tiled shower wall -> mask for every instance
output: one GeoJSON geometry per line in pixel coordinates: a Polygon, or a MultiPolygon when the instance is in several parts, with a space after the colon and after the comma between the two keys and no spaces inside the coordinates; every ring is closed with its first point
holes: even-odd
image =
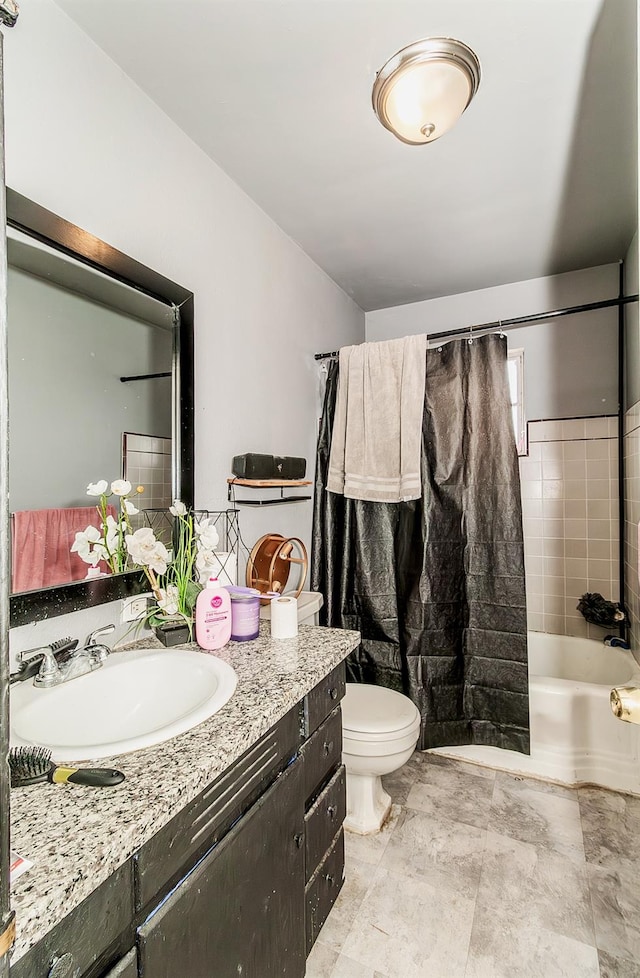
{"type": "Polygon", "coordinates": [[[157,509],[166,511],[172,502],[171,462],[172,458],[172,439],[168,438],[131,433],[123,433],[123,465],[124,477],[135,487],[142,484],[145,493],[134,501],[142,513],[137,520],[132,520],[132,525],[143,525],[142,511],[148,509],[157,509]]]}
{"type": "Polygon", "coordinates": [[[601,593],[608,600],[619,601],[619,530],[617,417],[593,418],[531,422],[528,427],[529,454],[520,461],[523,507],[528,623],[531,630],[602,639],[607,630],[587,624],[576,608],[580,596],[588,591],[601,593]]]}
{"type": "Polygon", "coordinates": [[[638,573],[638,526],[640,522],[640,401],[627,411],[625,418],[624,447],[625,469],[625,574],[627,611],[630,617],[631,647],[635,650],[640,649],[640,589],[638,573]]]}

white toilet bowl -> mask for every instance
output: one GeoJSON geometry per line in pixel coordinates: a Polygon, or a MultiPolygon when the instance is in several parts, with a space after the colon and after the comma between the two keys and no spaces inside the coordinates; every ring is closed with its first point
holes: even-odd
{"type": "Polygon", "coordinates": [[[421,715],[409,698],[393,690],[374,685],[347,683],[345,696],[342,702],[343,732],[343,760],[347,775],[347,816],[344,824],[347,829],[360,834],[369,834],[379,831],[388,815],[391,807],[391,798],[382,786],[381,777],[402,767],[412,755],[418,739],[421,715]]]}

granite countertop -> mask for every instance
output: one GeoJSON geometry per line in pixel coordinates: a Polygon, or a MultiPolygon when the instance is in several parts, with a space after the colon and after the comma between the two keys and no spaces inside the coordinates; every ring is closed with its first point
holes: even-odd
{"type": "MultiPolygon", "coordinates": [[[[230,643],[216,654],[234,667],[239,681],[233,697],[216,715],[184,734],[156,746],[117,757],[100,759],[94,766],[117,767],[127,776],[120,786],[109,788],[43,784],[11,790],[11,848],[34,863],[12,886],[11,897],[17,920],[17,938],[12,958],[14,962],[89,895],[104,880],[261,737],[357,646],[360,639],[358,632],[301,625],[297,638],[279,641],[271,640],[268,622],[261,622],[261,637],[249,643],[230,643]]],[[[133,646],[161,647],[154,638],[133,646]]]]}

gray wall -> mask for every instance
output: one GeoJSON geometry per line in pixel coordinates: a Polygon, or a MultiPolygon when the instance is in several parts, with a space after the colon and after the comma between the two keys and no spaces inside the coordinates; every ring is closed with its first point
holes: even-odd
{"type": "Polygon", "coordinates": [[[171,370],[172,333],[128,317],[16,268],[8,269],[10,441],[10,506],[12,511],[91,504],[85,493],[86,484],[102,479],[111,481],[122,476],[122,432],[127,431],[171,437],[171,383],[170,378],[121,384],[119,376],[171,370]]]}
{"type": "MultiPolygon", "coordinates": [[[[618,409],[617,384],[617,313],[616,308],[561,318],[554,321],[511,331],[507,334],[510,349],[523,348],[525,369],[525,414],[528,421],[534,420],[616,414],[618,409]]],[[[618,263],[608,265],[375,311],[366,315],[367,340],[382,340],[422,332],[428,333],[465,328],[471,325],[546,311],[615,297],[618,292],[618,263]]]]}

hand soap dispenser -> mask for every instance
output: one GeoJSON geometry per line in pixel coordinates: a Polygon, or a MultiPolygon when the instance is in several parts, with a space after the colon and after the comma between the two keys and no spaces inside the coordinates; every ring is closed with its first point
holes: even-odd
{"type": "Polygon", "coordinates": [[[198,596],[196,603],[195,616],[196,638],[198,645],[205,650],[212,651],[220,649],[229,641],[231,634],[231,601],[229,593],[216,577],[210,577],[205,587],[198,596]]]}

